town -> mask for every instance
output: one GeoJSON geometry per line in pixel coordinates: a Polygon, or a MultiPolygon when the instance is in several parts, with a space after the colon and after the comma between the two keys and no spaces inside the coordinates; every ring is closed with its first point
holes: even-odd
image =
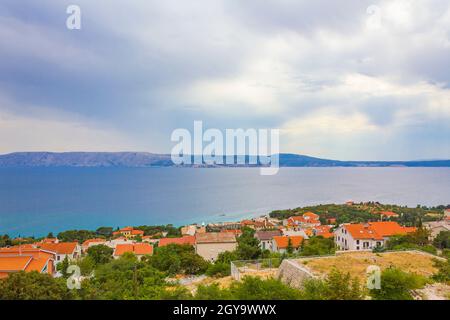
{"type": "MultiPolygon", "coordinates": [[[[116,229],[103,227],[96,231],[80,230],[68,231],[38,239],[0,237],[0,288],[5,289],[13,277],[25,277],[29,274],[37,274],[54,279],[59,283],[73,276],[68,270],[70,265],[79,266],[82,284],[101,285],[99,276],[107,277],[115,270],[105,268],[110,264],[133,261],[126,277],[136,277],[132,272],[137,268],[150,268],[158,275],[160,283],[153,286],[163,288],[163,292],[171,297],[178,290],[183,293],[182,297],[199,294],[211,286],[221,291],[254,277],[262,281],[278,281],[280,286],[285,286],[292,290],[301,290],[309,280],[326,281],[327,277],[336,272],[342,276],[359,262],[337,268],[343,260],[372,259],[380,264],[390,261],[383,271],[387,272],[396,266],[395,272],[403,272],[410,267],[412,274],[419,275],[424,279],[422,287],[427,286],[429,295],[448,298],[450,294],[448,264],[450,241],[450,209],[445,207],[433,208],[411,208],[383,205],[376,203],[356,203],[350,201],[341,205],[324,205],[272,212],[260,217],[233,222],[186,225],[178,228],[171,226],[128,226],[116,229]],[[320,269],[326,258],[329,265],[320,269]],[[416,260],[418,265],[410,265],[411,259],[416,260]],[[317,276],[322,271],[326,276],[317,276]]],[[[425,294],[419,295],[416,287],[401,297],[427,298],[425,294]]],[[[82,289],[85,295],[81,299],[98,298],[124,298],[103,296],[84,292],[90,290],[82,289]]],[[[347,274],[356,279],[362,274],[347,274]]],[[[68,293],[62,298],[70,298],[74,293],[68,293]]],[[[165,298],[158,295],[146,298],[165,298]]],[[[368,294],[360,292],[361,297],[368,294]]]]}

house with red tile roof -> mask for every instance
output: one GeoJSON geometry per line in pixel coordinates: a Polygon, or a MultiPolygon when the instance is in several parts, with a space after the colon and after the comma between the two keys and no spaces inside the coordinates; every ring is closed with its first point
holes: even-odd
{"type": "Polygon", "coordinates": [[[160,238],[158,246],[161,247],[166,246],[170,244],[185,245],[190,245],[194,246],[195,244],[195,236],[182,236],[184,237],[170,238],[160,238]]]}
{"type": "Polygon", "coordinates": [[[389,239],[391,237],[395,235],[404,235],[416,231],[417,229],[413,227],[404,227],[393,221],[383,221],[379,222],[373,222],[354,224],[342,224],[335,230],[334,237],[335,243],[339,250],[371,250],[379,246],[384,246],[389,239]]]}
{"type": "Polygon", "coordinates": [[[48,274],[53,275],[55,271],[54,262],[54,254],[46,251],[34,248],[27,248],[25,249],[16,247],[18,248],[0,248],[0,279],[6,277],[11,273],[23,271],[28,272],[35,271],[48,274]]]}
{"type": "Polygon", "coordinates": [[[81,244],[82,253],[86,253],[89,248],[96,245],[106,245],[107,241],[105,239],[101,238],[92,238],[94,239],[89,239],[83,242],[82,246],[81,244]]]}
{"type": "Polygon", "coordinates": [[[280,230],[276,229],[277,230],[263,231],[256,231],[254,235],[254,236],[259,242],[259,247],[263,250],[268,250],[273,251],[273,243],[272,241],[274,236],[279,236],[283,233],[280,230]]]}
{"type": "Polygon", "coordinates": [[[81,257],[81,246],[76,242],[60,242],[56,243],[37,243],[36,245],[37,247],[46,251],[53,252],[55,255],[55,265],[56,265],[63,261],[66,257],[70,260],[75,260],[81,257]]]}
{"type": "Polygon", "coordinates": [[[319,220],[319,215],[316,214],[311,212],[307,212],[302,215],[298,216],[292,216],[287,219],[284,223],[285,227],[296,230],[301,229],[313,227],[321,225],[320,221],[319,220]]]}
{"type": "Polygon", "coordinates": [[[114,237],[121,236],[128,238],[130,238],[138,236],[144,236],[144,231],[136,229],[130,226],[128,226],[112,233],[114,237]]]}
{"type": "Polygon", "coordinates": [[[274,236],[272,242],[273,242],[272,247],[274,252],[282,253],[286,253],[290,243],[293,250],[293,252],[297,252],[300,248],[302,243],[303,243],[304,239],[302,236],[274,236]]]}
{"type": "Polygon", "coordinates": [[[325,238],[332,238],[334,237],[334,233],[331,230],[332,226],[328,225],[322,225],[320,226],[314,227],[312,230],[314,235],[317,236],[321,236],[325,238]]]}
{"type": "Polygon", "coordinates": [[[115,249],[113,255],[114,258],[116,259],[123,255],[125,253],[131,253],[135,254],[140,260],[144,255],[152,255],[153,253],[153,246],[147,243],[132,243],[128,244],[118,244],[115,249]]]}

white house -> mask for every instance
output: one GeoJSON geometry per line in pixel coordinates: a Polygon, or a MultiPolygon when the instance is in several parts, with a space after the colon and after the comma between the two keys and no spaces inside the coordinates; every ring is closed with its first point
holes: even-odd
{"type": "Polygon", "coordinates": [[[280,236],[282,231],[278,230],[271,230],[269,231],[256,231],[254,236],[259,242],[259,247],[263,250],[268,250],[273,251],[273,243],[272,241],[274,236],[280,236]]]}
{"type": "Polygon", "coordinates": [[[335,232],[334,235],[335,244],[339,250],[371,250],[377,247],[385,246],[386,243],[392,235],[403,235],[416,230],[416,228],[406,227],[400,226],[397,222],[385,221],[383,222],[373,222],[357,224],[343,224],[338,227],[335,232]]]}

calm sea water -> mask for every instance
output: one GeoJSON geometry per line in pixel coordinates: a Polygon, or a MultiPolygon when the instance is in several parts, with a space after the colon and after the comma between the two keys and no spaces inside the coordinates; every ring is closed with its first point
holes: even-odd
{"type": "Polygon", "coordinates": [[[0,234],[7,233],[11,235],[45,235],[51,231],[55,233],[62,230],[81,228],[95,229],[100,226],[150,225],[171,223],[175,225],[197,222],[227,221],[267,213],[272,210],[327,203],[342,203],[348,200],[361,201],[376,201],[413,206],[420,204],[427,205],[450,204],[450,168],[282,168],[276,176],[259,176],[259,169],[249,168],[195,169],[187,168],[15,168],[11,169],[0,169],[0,234]]]}

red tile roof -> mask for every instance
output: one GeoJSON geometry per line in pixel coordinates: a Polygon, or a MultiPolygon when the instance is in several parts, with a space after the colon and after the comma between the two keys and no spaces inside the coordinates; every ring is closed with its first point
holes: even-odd
{"type": "Polygon", "coordinates": [[[400,216],[398,214],[391,211],[382,211],[378,214],[388,217],[396,217],[400,216]]]}
{"type": "Polygon", "coordinates": [[[153,246],[147,243],[137,243],[133,244],[117,244],[115,250],[114,255],[116,256],[120,256],[127,252],[129,252],[133,253],[137,255],[149,255],[153,254],[153,246]]]}
{"type": "Polygon", "coordinates": [[[405,227],[401,226],[396,222],[386,221],[381,222],[371,222],[363,224],[345,224],[344,227],[352,236],[355,239],[369,239],[380,240],[384,238],[382,237],[387,237],[395,235],[404,235],[404,234],[416,231],[416,228],[412,227],[405,227]]]}
{"type": "Polygon", "coordinates": [[[48,251],[54,252],[58,254],[73,254],[78,244],[77,242],[60,242],[58,243],[43,243],[38,245],[40,249],[41,248],[48,251]]]}
{"type": "Polygon", "coordinates": [[[289,243],[289,239],[291,239],[291,244],[293,248],[298,248],[301,244],[303,241],[303,237],[301,236],[274,236],[273,238],[277,245],[277,247],[283,249],[283,248],[287,248],[289,243]]]}
{"type": "Polygon", "coordinates": [[[170,244],[174,244],[183,245],[187,244],[188,245],[194,245],[195,243],[195,236],[182,236],[184,237],[174,238],[161,238],[158,245],[159,247],[166,246],[170,244]]]}

